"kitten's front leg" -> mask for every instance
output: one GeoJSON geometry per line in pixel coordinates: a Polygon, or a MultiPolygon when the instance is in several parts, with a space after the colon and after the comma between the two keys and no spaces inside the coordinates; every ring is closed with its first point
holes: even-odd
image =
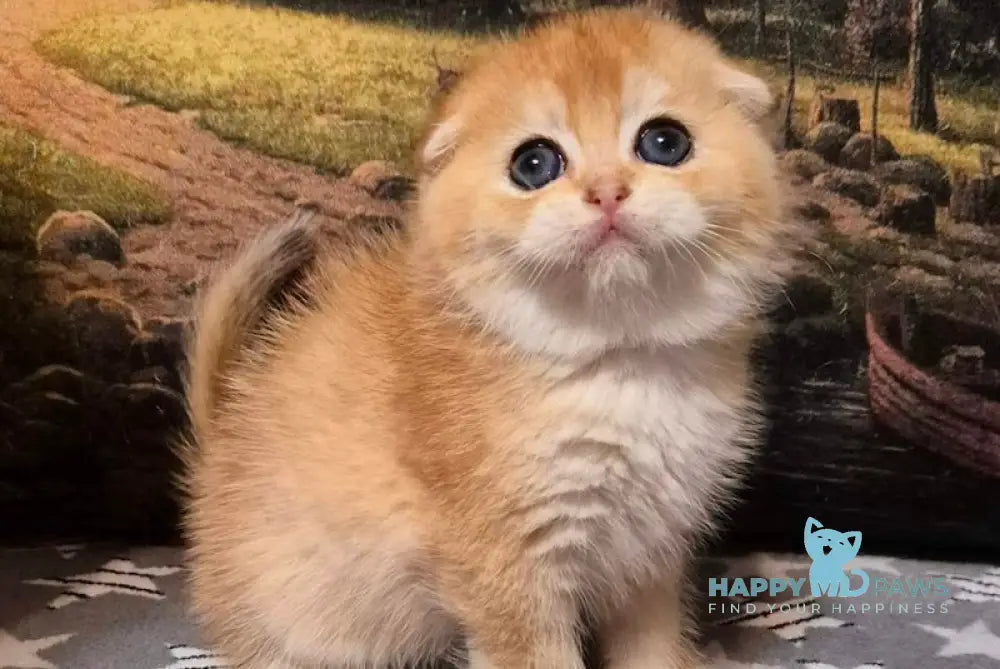
{"type": "Polygon", "coordinates": [[[660,584],[638,593],[599,628],[599,641],[606,664],[606,669],[696,669],[704,666],[701,656],[689,635],[691,625],[681,593],[681,582],[660,584]]]}
{"type": "Polygon", "coordinates": [[[496,575],[490,579],[480,578],[465,581],[461,590],[453,590],[452,603],[466,632],[469,648],[469,669],[585,669],[578,641],[578,610],[575,602],[564,594],[557,593],[529,571],[518,574],[496,575]]]}

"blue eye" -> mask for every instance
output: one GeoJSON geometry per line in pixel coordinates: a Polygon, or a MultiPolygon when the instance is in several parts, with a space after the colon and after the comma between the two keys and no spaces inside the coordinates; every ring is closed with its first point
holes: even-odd
{"type": "Polygon", "coordinates": [[[520,145],[513,153],[509,168],[509,175],[512,182],[524,190],[536,190],[557,179],[563,172],[565,168],[565,160],[558,146],[550,140],[544,139],[534,139],[520,145]]]}
{"type": "Polygon", "coordinates": [[[692,143],[690,136],[686,128],[676,121],[660,118],[646,122],[640,129],[636,138],[635,153],[642,160],[649,163],[670,167],[677,166],[686,160],[691,153],[692,143]]]}

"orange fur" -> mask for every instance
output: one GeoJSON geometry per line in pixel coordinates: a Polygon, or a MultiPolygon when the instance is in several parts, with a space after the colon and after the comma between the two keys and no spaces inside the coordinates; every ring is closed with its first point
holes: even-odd
{"type": "Polygon", "coordinates": [[[439,107],[423,145],[420,193],[408,231],[324,251],[293,245],[305,263],[299,301],[265,301],[289,275],[288,256],[280,229],[220,278],[205,299],[191,358],[194,432],[187,454],[187,520],[194,606],[210,639],[241,667],[396,666],[453,653],[464,639],[472,669],[583,669],[576,641],[583,613],[594,622],[610,669],[686,668],[697,666],[682,593],[689,554],[738,480],[751,448],[757,415],[747,359],[758,305],[776,281],[784,231],[774,161],[758,124],[772,101],[762,83],[731,68],[708,40],[646,13],[601,11],[564,19],[513,42],[495,45],[469,68],[439,107]],[[695,143],[691,159],[674,169],[640,162],[630,148],[639,122],[666,115],[686,124],[695,143]],[[526,192],[513,188],[505,172],[514,148],[534,136],[552,137],[567,152],[566,174],[543,188],[526,192]],[[624,188],[622,244],[591,245],[596,213],[585,200],[588,189],[611,182],[624,188]]]}

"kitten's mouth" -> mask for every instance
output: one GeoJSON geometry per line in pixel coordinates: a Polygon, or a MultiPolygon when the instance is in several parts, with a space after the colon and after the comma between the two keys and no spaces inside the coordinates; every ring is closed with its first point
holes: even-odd
{"type": "Polygon", "coordinates": [[[637,242],[631,233],[620,224],[611,226],[602,226],[598,233],[591,238],[584,251],[584,255],[588,256],[606,251],[635,250],[638,246],[637,242]]]}
{"type": "Polygon", "coordinates": [[[824,545],[822,548],[822,553],[823,551],[824,556],[828,555],[833,551],[832,547],[828,545],[824,545]]]}

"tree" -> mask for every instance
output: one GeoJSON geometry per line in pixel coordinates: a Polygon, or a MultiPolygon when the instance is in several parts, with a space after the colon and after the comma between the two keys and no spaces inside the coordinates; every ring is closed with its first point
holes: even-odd
{"type": "Polygon", "coordinates": [[[696,28],[706,28],[709,24],[705,9],[705,0],[648,0],[646,4],[654,8],[676,17],[686,25],[696,28]]]}
{"type": "Polygon", "coordinates": [[[938,129],[938,118],[935,101],[934,80],[934,59],[935,35],[932,23],[933,17],[933,0],[911,0],[911,35],[908,80],[909,86],[909,106],[910,128],[917,131],[934,132],[938,129]]]}
{"type": "Polygon", "coordinates": [[[766,39],[766,18],[767,4],[766,0],[755,0],[754,6],[755,22],[755,31],[754,42],[759,53],[763,51],[766,39]]]}

